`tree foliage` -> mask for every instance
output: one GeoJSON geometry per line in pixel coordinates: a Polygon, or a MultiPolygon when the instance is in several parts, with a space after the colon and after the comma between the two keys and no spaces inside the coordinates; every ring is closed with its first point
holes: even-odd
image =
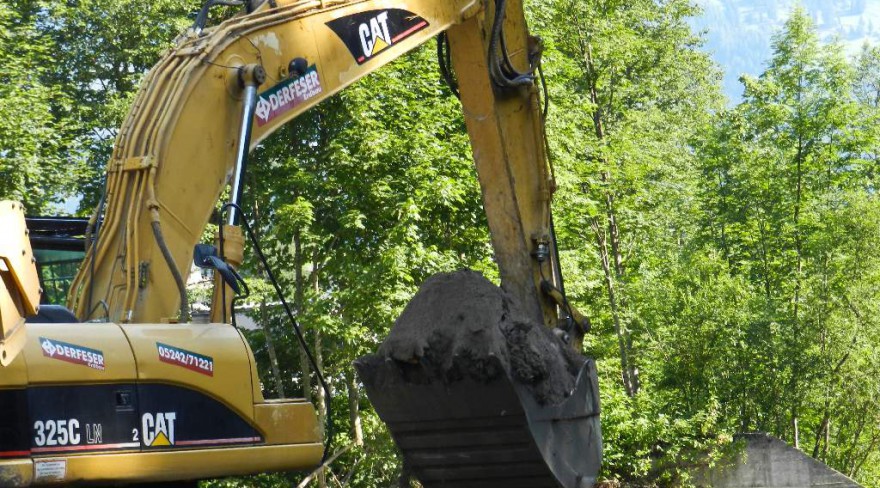
{"type": "Polygon", "coordinates": [[[4,197],[21,200],[31,212],[38,213],[48,210],[72,193],[74,181],[69,177],[69,166],[75,165],[66,160],[66,156],[77,152],[67,128],[72,101],[61,87],[47,82],[46,78],[52,72],[53,56],[57,45],[37,27],[38,5],[27,2],[0,5],[0,65],[4,66],[0,74],[0,192],[4,197]]]}
{"type": "Polygon", "coordinates": [[[862,470],[877,441],[871,425],[878,409],[861,370],[851,370],[855,363],[873,356],[874,330],[866,321],[875,300],[872,290],[878,262],[870,249],[877,245],[877,216],[873,169],[876,135],[869,121],[875,116],[870,91],[875,70],[869,48],[856,63],[845,60],[839,45],[819,45],[812,22],[802,10],[795,10],[783,30],[774,37],[773,56],[760,78],[744,78],[745,96],[740,106],[721,114],[704,147],[704,243],[719,249],[732,275],[742,278],[752,306],[748,323],[738,324],[742,335],[736,347],[744,353],[726,359],[734,371],[746,367],[748,372],[726,396],[740,431],[765,430],[780,436],[849,475],[875,481],[874,475],[862,470]],[[864,408],[857,421],[847,405],[854,401],[864,408]],[[849,388],[862,383],[864,393],[857,393],[849,388]]]}

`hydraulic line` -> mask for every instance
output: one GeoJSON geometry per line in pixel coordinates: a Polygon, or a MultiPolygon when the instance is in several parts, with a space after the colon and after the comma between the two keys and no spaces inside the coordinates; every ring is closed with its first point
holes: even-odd
{"type": "Polygon", "coordinates": [[[155,178],[156,168],[152,167],[149,173],[149,180],[147,185],[148,199],[147,204],[151,214],[151,225],[154,237],[176,284],[180,297],[180,308],[179,321],[186,322],[190,321],[188,299],[184,280],[164,239],[161,229],[159,214],[159,205],[155,193],[155,178]]]}
{"type": "MultiPolygon", "coordinates": [[[[127,173],[114,172],[108,174],[107,195],[109,200],[104,218],[108,225],[107,230],[103,231],[112,236],[118,226],[119,203],[115,193],[122,190],[127,181],[127,173]]],[[[92,305],[90,300],[84,307],[82,301],[86,298],[81,295],[75,296],[73,294],[68,297],[68,308],[72,309],[79,315],[81,320],[88,320],[92,311],[88,308],[92,305]]],[[[95,250],[87,259],[91,258],[89,265],[92,270],[101,262],[109,251],[107,241],[97,237],[94,244],[95,250]]],[[[71,286],[71,290],[79,290],[82,283],[91,290],[93,284],[93,278],[94,270],[90,273],[79,273],[71,286]]]]}
{"type": "MultiPolygon", "coordinates": [[[[131,229],[132,242],[131,249],[132,255],[130,269],[130,287],[127,291],[127,297],[125,303],[125,308],[130,314],[133,310],[136,302],[138,285],[139,273],[138,267],[140,247],[139,230],[139,221],[141,212],[143,205],[139,204],[135,207],[134,216],[131,220],[131,229]]],[[[135,202],[142,202],[148,181],[147,174],[141,174],[135,197],[135,202]]]]}
{"type": "Polygon", "coordinates": [[[237,0],[208,0],[203,6],[199,12],[191,28],[195,32],[199,32],[205,28],[206,26],[210,9],[215,6],[242,6],[244,2],[237,0]]]}
{"type": "MultiPolygon", "coordinates": [[[[523,73],[516,71],[510,62],[503,36],[503,26],[505,14],[506,0],[495,0],[495,12],[489,46],[489,65],[492,77],[495,83],[504,88],[512,88],[531,85],[534,81],[534,66],[529,72],[523,73]],[[498,58],[500,50],[503,58],[498,58]]],[[[531,65],[533,60],[529,59],[531,65]]]]}
{"type": "MultiPolygon", "coordinates": [[[[107,179],[105,175],[103,189],[100,200],[86,229],[85,236],[88,243],[86,251],[90,261],[89,284],[87,295],[87,302],[90,307],[93,299],[95,263],[94,259],[97,246],[99,242],[99,236],[103,220],[102,217],[107,195],[107,179]],[[94,240],[90,237],[94,234],[94,240]]],[[[86,318],[87,319],[91,316],[91,310],[86,318]]]]}
{"type": "Polygon", "coordinates": [[[155,240],[171,272],[179,291],[181,303],[180,310],[180,322],[189,322],[189,306],[184,282],[179,270],[176,265],[164,239],[159,221],[152,221],[151,225],[155,240]]]}
{"type": "Polygon", "coordinates": [[[461,99],[458,84],[452,72],[451,53],[448,36],[446,31],[437,36],[437,52],[439,69],[444,82],[456,98],[461,99]]]}
{"type": "Polygon", "coordinates": [[[550,100],[548,88],[543,68],[541,64],[538,64],[537,68],[537,72],[541,83],[543,96],[543,109],[542,113],[543,119],[546,124],[550,106],[550,100]]]}

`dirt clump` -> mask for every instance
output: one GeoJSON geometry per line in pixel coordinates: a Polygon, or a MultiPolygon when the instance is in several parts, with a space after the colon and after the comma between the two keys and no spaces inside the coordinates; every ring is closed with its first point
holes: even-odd
{"type": "Polygon", "coordinates": [[[379,348],[378,356],[405,363],[420,364],[435,377],[449,383],[467,377],[485,383],[505,374],[531,391],[539,404],[559,404],[573,391],[578,373],[586,358],[577,354],[548,328],[527,318],[519,309],[512,297],[477,272],[470,269],[435,275],[426,281],[395,323],[389,335],[379,348]]]}

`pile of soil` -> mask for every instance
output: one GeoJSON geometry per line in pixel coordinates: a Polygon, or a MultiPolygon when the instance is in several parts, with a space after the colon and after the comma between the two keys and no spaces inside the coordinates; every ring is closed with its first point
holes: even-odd
{"type": "Polygon", "coordinates": [[[405,363],[420,364],[442,381],[451,382],[467,377],[486,383],[504,374],[531,390],[538,403],[549,405],[561,403],[573,390],[578,373],[586,358],[577,354],[548,328],[527,318],[508,294],[475,271],[464,270],[436,275],[426,281],[395,323],[389,335],[379,349],[378,355],[405,363]]]}

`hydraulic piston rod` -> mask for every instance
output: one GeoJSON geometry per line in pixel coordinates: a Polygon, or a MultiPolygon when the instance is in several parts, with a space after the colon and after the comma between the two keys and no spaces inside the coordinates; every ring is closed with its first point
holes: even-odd
{"type": "MultiPolygon", "coordinates": [[[[244,180],[250,144],[253,121],[257,100],[258,87],[266,80],[266,73],[261,65],[248,65],[240,69],[240,80],[244,90],[244,102],[234,170],[232,182],[232,192],[230,198],[230,202],[240,206],[244,187],[244,180]]],[[[235,207],[230,207],[227,220],[227,225],[238,225],[239,213],[235,207]]]]}

